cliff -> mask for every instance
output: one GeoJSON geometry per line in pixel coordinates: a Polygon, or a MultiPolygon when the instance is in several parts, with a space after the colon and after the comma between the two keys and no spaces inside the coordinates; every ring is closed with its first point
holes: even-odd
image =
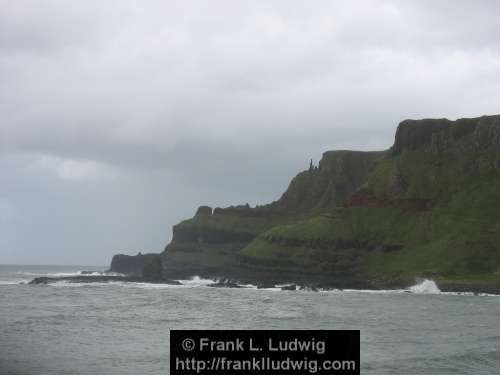
{"type": "MultiPolygon", "coordinates": [[[[279,200],[267,205],[252,208],[247,205],[213,209],[207,206],[200,206],[193,218],[182,222],[173,227],[173,238],[162,256],[164,278],[183,277],[194,275],[210,277],[230,277],[255,281],[257,275],[259,282],[275,278],[268,275],[266,270],[251,265],[242,257],[240,252],[260,235],[271,228],[309,218],[321,212],[333,209],[356,191],[385,152],[332,151],[324,153],[318,167],[313,167],[298,174],[291,182],[288,188],[279,200]]],[[[284,273],[277,278],[285,280],[288,278],[288,271],[283,269],[284,273]]]]}
{"type": "Polygon", "coordinates": [[[193,276],[227,277],[254,282],[291,282],[342,287],[370,287],[405,286],[418,277],[432,277],[446,290],[460,284],[461,289],[475,285],[497,285],[500,281],[500,115],[452,121],[443,119],[405,120],[398,125],[394,144],[389,150],[377,152],[331,151],[324,153],[318,167],[312,166],[296,176],[280,199],[267,205],[252,208],[247,205],[213,209],[207,206],[201,206],[195,216],[174,226],[172,241],[161,255],[161,278],[171,278],[193,276]]]}
{"type": "Polygon", "coordinates": [[[471,152],[482,152],[489,151],[498,152],[500,145],[500,129],[499,127],[500,115],[494,116],[484,116],[477,118],[466,118],[453,121],[442,119],[406,120],[400,123],[397,129],[394,145],[391,149],[394,155],[399,154],[405,151],[426,151],[435,153],[444,152],[452,152],[456,153],[471,152]]]}

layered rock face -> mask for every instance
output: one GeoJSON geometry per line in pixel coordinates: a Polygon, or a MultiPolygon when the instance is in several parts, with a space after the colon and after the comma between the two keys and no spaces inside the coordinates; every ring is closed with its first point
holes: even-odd
{"type": "Polygon", "coordinates": [[[246,206],[229,207],[224,209],[218,208],[213,209],[207,206],[201,206],[193,218],[182,222],[173,227],[173,235],[171,243],[166,247],[162,257],[163,277],[168,278],[182,278],[195,275],[210,277],[220,277],[235,276],[235,267],[238,252],[264,231],[279,223],[285,223],[290,218],[284,212],[275,212],[267,207],[253,208],[246,206]]]}
{"type": "Polygon", "coordinates": [[[475,152],[496,151],[500,151],[500,115],[494,116],[484,116],[472,119],[461,119],[454,121],[443,119],[407,120],[400,123],[397,129],[394,146],[391,149],[394,155],[399,154],[404,151],[418,151],[416,150],[431,152],[475,152]]]}
{"type": "MultiPolygon", "coordinates": [[[[403,286],[418,277],[432,277],[443,285],[465,285],[476,282],[484,284],[500,282],[500,182],[500,116],[483,116],[478,118],[453,121],[444,119],[404,120],[397,128],[394,145],[388,150],[377,152],[331,151],[324,153],[319,165],[299,173],[279,200],[266,205],[252,208],[247,205],[224,208],[200,207],[195,216],[174,226],[172,241],[161,255],[161,277],[168,279],[196,275],[214,277],[226,277],[255,282],[281,282],[312,283],[346,287],[372,287],[403,286]]],[[[158,271],[158,264],[150,269],[158,271]]]]}

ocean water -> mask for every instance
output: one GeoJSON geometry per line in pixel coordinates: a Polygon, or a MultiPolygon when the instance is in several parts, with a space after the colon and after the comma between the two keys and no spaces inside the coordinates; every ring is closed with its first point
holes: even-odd
{"type": "Polygon", "coordinates": [[[36,276],[77,274],[81,270],[102,271],[105,267],[0,266],[0,374],[169,374],[169,329],[359,329],[361,333],[361,374],[433,374],[500,374],[500,296],[480,296],[440,293],[434,283],[429,280],[417,285],[408,292],[403,291],[297,291],[211,288],[206,286],[210,281],[197,278],[183,281],[181,286],[123,283],[72,284],[61,282],[51,285],[23,285],[36,276]]]}

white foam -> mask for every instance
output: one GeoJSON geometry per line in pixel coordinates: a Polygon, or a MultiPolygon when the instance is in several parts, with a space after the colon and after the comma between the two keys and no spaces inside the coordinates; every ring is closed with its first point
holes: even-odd
{"type": "Polygon", "coordinates": [[[437,285],[433,280],[425,279],[410,288],[409,287],[409,291],[416,294],[441,294],[441,292],[437,285]]]}
{"type": "MultiPolygon", "coordinates": [[[[45,285],[56,287],[85,287],[83,286],[90,287],[95,287],[108,285],[109,283],[100,282],[86,283],[82,283],[72,282],[65,280],[60,280],[55,282],[47,284],[45,285]]],[[[46,284],[41,284],[44,285],[46,284]]]]}
{"type": "Polygon", "coordinates": [[[201,278],[198,276],[193,276],[192,278],[185,280],[175,280],[178,281],[184,286],[194,287],[205,286],[215,283],[218,280],[210,279],[205,279],[201,278]]]}
{"type": "Polygon", "coordinates": [[[116,285],[121,285],[127,287],[145,289],[164,289],[181,288],[185,287],[184,285],[166,284],[156,283],[152,283],[132,282],[134,283],[126,282],[116,282],[115,286],[116,285]]]}
{"type": "Polygon", "coordinates": [[[256,285],[252,284],[242,284],[238,283],[236,284],[242,288],[247,289],[258,289],[256,285]]]}
{"type": "Polygon", "coordinates": [[[0,285],[15,285],[22,284],[26,284],[31,280],[21,280],[18,279],[14,280],[0,280],[0,285]]]}
{"type": "Polygon", "coordinates": [[[498,297],[498,295],[492,294],[483,293],[463,292],[442,292],[434,281],[429,279],[425,279],[406,289],[399,289],[377,290],[371,290],[367,289],[363,290],[359,289],[347,289],[339,290],[341,289],[327,290],[319,290],[321,291],[333,293],[360,293],[383,294],[398,294],[402,293],[415,294],[443,295],[464,296],[493,296],[498,297]]]}
{"type": "Polygon", "coordinates": [[[47,277],[61,277],[84,276],[125,276],[124,274],[115,272],[106,272],[94,271],[90,272],[79,270],[81,271],[69,272],[42,273],[30,272],[20,271],[16,272],[17,275],[38,277],[42,276],[47,277]]]}
{"type": "Polygon", "coordinates": [[[88,273],[82,274],[83,271],[79,271],[79,276],[126,276],[125,274],[116,272],[102,272],[96,271],[88,273]]]}
{"type": "Polygon", "coordinates": [[[360,293],[381,294],[395,294],[408,292],[408,290],[402,289],[377,290],[375,289],[336,289],[332,290],[319,290],[322,291],[337,293],[346,293],[344,292],[353,293],[360,293]]]}

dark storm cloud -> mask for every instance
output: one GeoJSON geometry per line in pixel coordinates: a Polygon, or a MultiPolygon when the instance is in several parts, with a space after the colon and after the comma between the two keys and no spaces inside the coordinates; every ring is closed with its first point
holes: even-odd
{"type": "Polygon", "coordinates": [[[316,162],[324,150],[336,148],[383,149],[391,145],[397,122],[405,118],[474,116],[499,112],[500,60],[500,24],[497,20],[500,6],[496,1],[359,1],[198,1],[97,1],[71,2],[61,1],[0,1],[0,160],[2,171],[0,194],[0,262],[51,263],[105,263],[115,250],[160,250],[169,238],[171,225],[192,214],[198,204],[264,203],[278,198],[292,176],[313,158],[316,162]]]}

